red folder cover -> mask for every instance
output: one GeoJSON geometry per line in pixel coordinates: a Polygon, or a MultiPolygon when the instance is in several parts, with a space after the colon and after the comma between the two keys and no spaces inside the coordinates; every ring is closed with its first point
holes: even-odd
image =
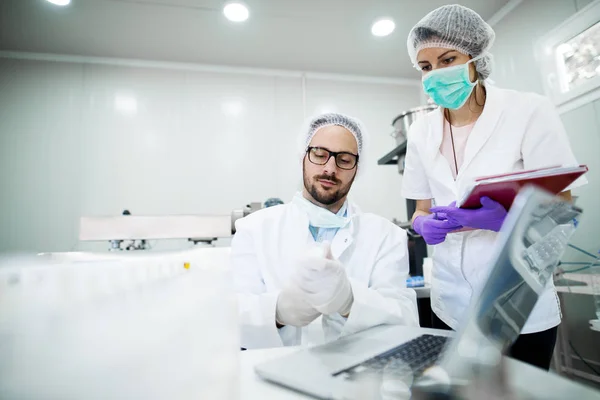
{"type": "Polygon", "coordinates": [[[554,167],[515,172],[507,174],[483,177],[476,179],[473,185],[467,189],[462,198],[457,201],[457,206],[461,208],[481,208],[480,198],[486,196],[500,203],[508,210],[511,206],[520,189],[527,184],[535,185],[552,193],[557,194],[563,191],[573,182],[588,171],[587,165],[579,165],[581,166],[563,167],[554,167]]]}

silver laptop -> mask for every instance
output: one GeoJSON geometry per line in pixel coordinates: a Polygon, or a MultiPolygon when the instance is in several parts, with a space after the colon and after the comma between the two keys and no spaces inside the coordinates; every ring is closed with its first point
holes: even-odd
{"type": "Polygon", "coordinates": [[[397,326],[377,326],[353,335],[346,336],[324,345],[306,349],[256,366],[255,372],[264,379],[319,398],[331,399],[346,398],[372,398],[373,388],[383,399],[382,390],[386,385],[386,376],[390,377],[388,390],[397,394],[409,390],[425,371],[440,369],[451,376],[453,380],[468,379],[474,362],[484,359],[495,351],[501,355],[516,340],[547,282],[552,279],[554,271],[575,228],[574,220],[582,210],[534,187],[526,187],[516,198],[501,230],[492,258],[494,265],[477,301],[473,301],[460,330],[451,338],[452,332],[397,326]]]}

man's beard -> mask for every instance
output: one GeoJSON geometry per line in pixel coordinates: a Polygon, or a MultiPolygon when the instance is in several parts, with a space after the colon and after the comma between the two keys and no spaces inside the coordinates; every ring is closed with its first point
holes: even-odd
{"type": "Polygon", "coordinates": [[[314,200],[323,205],[331,205],[337,202],[348,194],[350,190],[356,174],[352,178],[346,185],[340,185],[341,181],[334,174],[332,175],[321,174],[323,175],[316,175],[311,178],[307,177],[306,170],[307,169],[303,168],[303,180],[305,189],[308,191],[314,200]],[[325,179],[336,183],[337,185],[328,190],[324,189],[318,181],[320,179],[325,179]]]}

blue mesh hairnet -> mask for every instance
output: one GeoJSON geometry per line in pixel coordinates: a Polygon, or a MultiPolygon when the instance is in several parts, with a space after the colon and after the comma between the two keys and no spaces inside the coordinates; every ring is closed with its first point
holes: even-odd
{"type": "Polygon", "coordinates": [[[488,52],[494,42],[495,34],[491,26],[483,20],[479,14],[469,8],[455,4],[440,7],[429,13],[411,29],[407,42],[408,51],[413,65],[417,66],[417,55],[421,49],[436,47],[453,49],[474,58],[482,56],[474,62],[476,69],[482,79],[488,79],[492,69],[492,57],[488,52]]]}

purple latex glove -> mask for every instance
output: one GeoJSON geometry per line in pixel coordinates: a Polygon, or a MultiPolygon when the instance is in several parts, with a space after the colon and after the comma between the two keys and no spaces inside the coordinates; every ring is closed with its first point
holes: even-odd
{"type": "Polygon", "coordinates": [[[433,213],[440,213],[445,214],[449,222],[454,224],[477,229],[484,229],[498,232],[502,225],[507,214],[507,212],[502,205],[488,197],[482,197],[480,200],[482,207],[478,209],[463,209],[455,207],[455,203],[445,207],[434,207],[429,210],[433,213]]]}
{"type": "Polygon", "coordinates": [[[413,222],[413,227],[416,232],[422,236],[427,244],[434,245],[441,243],[445,240],[447,234],[463,227],[447,220],[440,220],[435,218],[435,214],[431,214],[427,216],[418,216],[413,222]]]}

